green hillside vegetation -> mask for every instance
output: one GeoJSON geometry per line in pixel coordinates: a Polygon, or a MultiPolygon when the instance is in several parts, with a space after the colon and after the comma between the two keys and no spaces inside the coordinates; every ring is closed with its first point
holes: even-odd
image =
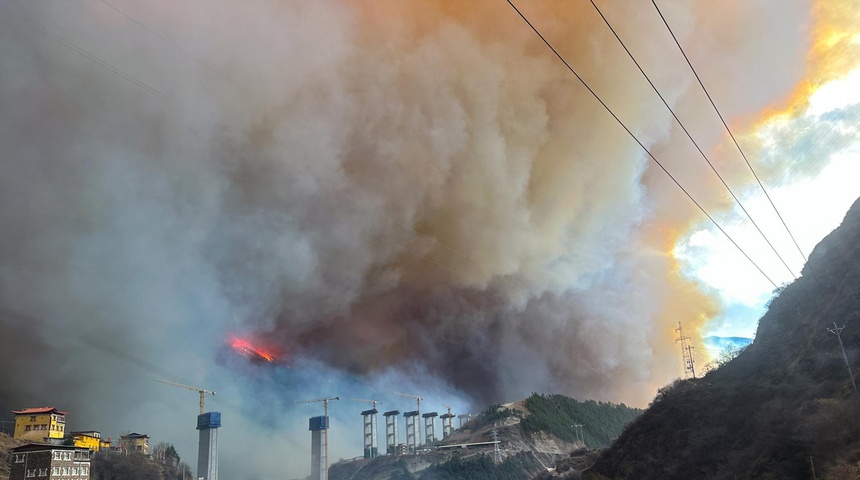
{"type": "Polygon", "coordinates": [[[508,418],[513,417],[523,418],[523,412],[519,410],[509,408],[505,408],[500,404],[495,404],[489,406],[485,409],[473,420],[469,423],[469,428],[473,430],[478,430],[489,425],[493,425],[497,422],[502,421],[508,418]]]}
{"type": "Polygon", "coordinates": [[[534,394],[526,400],[525,406],[531,413],[522,419],[522,427],[526,433],[547,432],[563,440],[573,442],[577,440],[575,424],[583,424],[582,433],[586,445],[592,448],[605,448],[634,420],[644,412],[640,409],[632,408],[625,405],[589,400],[583,402],[561,395],[542,395],[534,394]]]}
{"type": "Polygon", "coordinates": [[[542,465],[530,454],[526,452],[522,452],[516,455],[508,457],[500,464],[496,465],[490,455],[480,455],[466,458],[456,455],[447,461],[430,467],[421,474],[420,480],[521,480],[532,476],[543,469],[542,465]]]}
{"type": "Polygon", "coordinates": [[[626,430],[583,476],[585,480],[622,479],[742,479],[782,480],[818,478],[832,480],[860,479],[860,396],[854,390],[837,337],[827,329],[845,325],[841,333],[849,363],[855,373],[860,371],[860,200],[854,204],[841,226],[816,246],[801,277],[777,294],[759,323],[755,341],[732,360],[696,380],[679,380],[660,390],[650,408],[626,430]]]}
{"type": "Polygon", "coordinates": [[[525,412],[516,408],[503,407],[499,404],[489,406],[475,420],[472,428],[477,429],[513,417],[519,418],[521,427],[526,434],[541,432],[548,433],[568,442],[577,442],[576,424],[583,424],[582,433],[586,445],[592,448],[605,448],[634,420],[642,414],[643,410],[609,402],[600,402],[592,400],[580,401],[559,394],[543,395],[535,393],[524,401],[525,412]]]}

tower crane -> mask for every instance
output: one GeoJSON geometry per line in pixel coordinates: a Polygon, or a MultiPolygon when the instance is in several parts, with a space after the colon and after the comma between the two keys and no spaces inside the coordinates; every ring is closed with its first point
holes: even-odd
{"type": "Polygon", "coordinates": [[[215,397],[216,392],[204,389],[203,388],[190,385],[172,382],[155,378],[154,380],[158,382],[198,392],[199,394],[199,406],[201,416],[204,412],[204,408],[205,394],[209,394],[215,397]]]}
{"type": "Polygon", "coordinates": [[[406,394],[397,392],[392,392],[397,395],[409,398],[413,398],[416,399],[417,407],[417,409],[420,413],[420,402],[425,398],[415,395],[406,394]]]}
{"type": "Polygon", "coordinates": [[[375,409],[377,404],[382,405],[382,401],[372,400],[363,399],[355,398],[350,398],[350,400],[357,401],[357,402],[370,403],[372,404],[372,408],[375,409]]]}
{"type": "Polygon", "coordinates": [[[376,457],[378,453],[377,438],[377,432],[378,428],[377,421],[377,414],[378,412],[376,408],[377,404],[382,404],[382,401],[356,398],[350,398],[353,401],[372,404],[372,409],[361,412],[363,424],[362,431],[364,439],[364,454],[365,458],[372,458],[376,457]]]}
{"type": "Polygon", "coordinates": [[[453,420],[456,416],[452,412],[452,408],[448,405],[444,403],[440,403],[447,409],[447,413],[441,416],[442,420],[443,430],[443,438],[446,438],[453,433],[453,420]]]}
{"type": "Polygon", "coordinates": [[[328,401],[339,400],[341,399],[338,397],[328,397],[326,398],[322,398],[304,401],[295,402],[293,405],[306,404],[321,402],[323,402],[324,406],[324,416],[328,416],[327,411],[328,413],[328,401]]]}
{"type": "Polygon", "coordinates": [[[418,417],[420,414],[420,403],[424,398],[420,396],[397,392],[393,392],[394,394],[409,398],[413,398],[416,400],[417,408],[413,415],[409,412],[405,413],[404,416],[410,415],[406,420],[407,444],[407,449],[411,448],[414,449],[413,453],[417,453],[417,449],[420,444],[421,432],[418,417]],[[411,429],[412,433],[410,436],[410,418],[411,420],[411,429]],[[412,443],[410,445],[410,438],[412,439],[412,443]]]}
{"type": "Polygon", "coordinates": [[[316,399],[296,402],[292,405],[308,404],[322,402],[324,406],[324,416],[325,428],[323,431],[323,445],[325,460],[325,471],[323,479],[328,480],[328,407],[329,401],[340,400],[340,397],[327,397],[316,399]]]}

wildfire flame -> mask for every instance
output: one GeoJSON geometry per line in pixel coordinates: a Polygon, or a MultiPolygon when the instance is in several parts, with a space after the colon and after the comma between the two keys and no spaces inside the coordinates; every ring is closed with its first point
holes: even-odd
{"type": "Polygon", "coordinates": [[[233,350],[243,356],[252,360],[267,361],[265,362],[273,363],[277,361],[277,356],[274,351],[258,344],[254,344],[250,339],[242,338],[236,336],[232,336],[229,343],[233,350]]]}

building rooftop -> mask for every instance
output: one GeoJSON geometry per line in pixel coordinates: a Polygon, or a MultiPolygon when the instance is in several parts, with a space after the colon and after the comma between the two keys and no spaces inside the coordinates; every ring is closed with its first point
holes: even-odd
{"type": "Polygon", "coordinates": [[[31,451],[52,450],[75,450],[88,451],[87,448],[78,447],[67,445],[58,445],[38,443],[30,443],[23,445],[10,449],[11,452],[16,453],[31,451]]]}
{"type": "Polygon", "coordinates": [[[11,412],[17,415],[25,415],[42,414],[49,413],[61,415],[65,415],[70,412],[66,412],[60,411],[54,407],[39,407],[35,408],[26,408],[22,410],[17,411],[13,410],[11,412]]]}
{"type": "Polygon", "coordinates": [[[149,435],[133,432],[126,435],[122,435],[121,438],[125,439],[126,438],[150,438],[147,436],[149,435]]]}

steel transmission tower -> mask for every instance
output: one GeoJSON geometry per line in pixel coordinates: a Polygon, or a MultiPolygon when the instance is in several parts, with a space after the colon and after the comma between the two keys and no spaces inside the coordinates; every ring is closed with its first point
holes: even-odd
{"type": "Polygon", "coordinates": [[[683,330],[681,322],[679,320],[678,327],[675,331],[679,333],[679,337],[675,342],[680,342],[685,370],[685,378],[691,375],[695,380],[696,376],[694,366],[694,360],[692,354],[692,349],[695,348],[687,343],[692,339],[690,337],[683,334],[683,330]]]}

